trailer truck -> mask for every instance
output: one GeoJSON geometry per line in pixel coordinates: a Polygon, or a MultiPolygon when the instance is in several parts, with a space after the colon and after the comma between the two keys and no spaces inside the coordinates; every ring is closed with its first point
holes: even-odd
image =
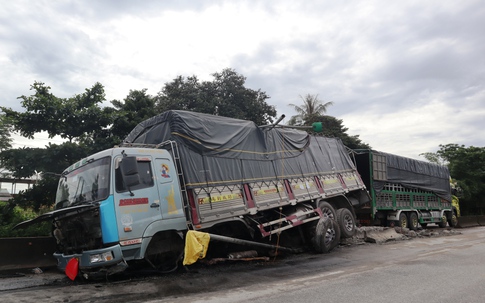
{"type": "Polygon", "coordinates": [[[432,223],[442,226],[456,224],[457,209],[452,205],[448,170],[442,166],[372,150],[348,150],[339,139],[312,135],[291,128],[270,126],[259,127],[248,121],[184,111],[168,111],[137,125],[119,146],[99,152],[77,162],[64,171],[59,181],[54,210],[17,226],[22,227],[44,220],[52,220],[53,234],[57,241],[56,259],[59,267],[72,279],[81,276],[89,279],[121,272],[131,265],[142,261],[161,271],[173,268],[180,262],[189,233],[200,231],[210,234],[211,247],[217,247],[226,253],[243,245],[249,245],[261,250],[297,251],[302,247],[310,247],[319,252],[328,252],[338,244],[341,237],[353,237],[357,223],[363,225],[396,225],[412,229],[432,223]]]}
{"type": "Polygon", "coordinates": [[[434,223],[442,227],[448,226],[456,227],[459,213],[458,199],[452,199],[451,183],[450,175],[447,167],[431,163],[377,151],[373,150],[353,150],[352,156],[358,171],[372,199],[365,205],[356,210],[360,224],[381,225],[394,225],[415,230],[420,226],[425,227],[430,223],[434,223]]]}
{"type": "Polygon", "coordinates": [[[259,249],[291,251],[300,247],[311,247],[318,252],[328,252],[338,244],[341,237],[351,237],[355,230],[355,209],[370,203],[368,191],[345,147],[339,139],[314,136],[300,130],[271,126],[256,126],[253,122],[186,111],[169,111],[139,123],[119,146],[93,154],[67,168],[60,177],[55,204],[55,210],[18,226],[25,226],[43,220],[53,220],[53,235],[57,241],[56,257],[59,269],[64,270],[72,280],[79,276],[89,279],[124,271],[128,266],[143,260],[158,270],[168,270],[180,262],[188,232],[202,231],[210,234],[227,249],[234,245],[253,245],[259,249]]]}

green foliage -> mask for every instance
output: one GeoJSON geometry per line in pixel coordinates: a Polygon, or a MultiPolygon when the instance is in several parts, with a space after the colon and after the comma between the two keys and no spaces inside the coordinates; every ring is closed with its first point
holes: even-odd
{"type": "Polygon", "coordinates": [[[113,122],[112,133],[117,139],[119,143],[141,122],[154,116],[159,113],[155,109],[156,98],[147,94],[147,89],[140,90],[130,90],[126,98],[121,102],[117,100],[110,101],[117,111],[113,122]]]}
{"type": "Polygon", "coordinates": [[[97,105],[105,101],[104,87],[100,83],[96,83],[92,88],[86,89],[84,93],[76,95],[71,98],[59,98],[53,95],[50,91],[51,88],[40,82],[34,82],[30,89],[35,92],[30,96],[23,95],[18,99],[22,99],[21,104],[27,110],[24,112],[17,112],[5,107],[1,107],[2,110],[11,121],[15,130],[20,132],[22,136],[32,139],[36,133],[46,131],[51,139],[57,135],[72,142],[73,139],[82,137],[100,131],[112,123],[112,117],[113,109],[108,108],[102,109],[97,105]]]}
{"type": "Polygon", "coordinates": [[[0,113],[0,151],[11,148],[12,139],[10,135],[11,131],[11,125],[9,120],[5,115],[5,114],[0,113]]]}
{"type": "Polygon", "coordinates": [[[30,188],[21,192],[10,200],[12,204],[22,207],[26,209],[32,209],[37,212],[44,208],[48,208],[52,206],[55,200],[57,188],[58,180],[59,182],[58,176],[52,175],[43,175],[45,176],[30,188]]]}
{"type": "MultiPolygon", "coordinates": [[[[316,116],[316,115],[312,118],[308,118],[306,126],[312,126],[313,123],[320,122],[322,125],[322,131],[317,134],[322,136],[329,137],[340,138],[345,146],[352,149],[372,149],[369,145],[361,141],[358,135],[351,136],[347,134],[348,128],[344,127],[342,119],[338,119],[332,116],[316,116]]],[[[311,132],[312,130],[311,128],[306,131],[311,132]]]]}
{"type": "Polygon", "coordinates": [[[437,153],[427,152],[425,153],[421,153],[420,156],[423,156],[428,162],[440,165],[445,165],[445,160],[440,157],[437,153]]]}
{"type": "Polygon", "coordinates": [[[318,95],[307,94],[304,97],[300,96],[303,102],[301,106],[293,104],[289,104],[297,113],[297,115],[291,117],[287,125],[296,126],[313,126],[314,123],[320,122],[323,128],[319,134],[328,137],[333,137],[340,138],[345,146],[352,149],[370,149],[371,147],[367,144],[362,142],[358,135],[351,136],[347,134],[348,128],[344,127],[342,119],[338,119],[332,116],[324,115],[327,111],[327,108],[333,104],[333,102],[329,102],[323,103],[318,97],[318,95]]]}
{"type": "Polygon", "coordinates": [[[225,69],[220,73],[213,73],[214,80],[200,82],[196,76],[185,78],[181,76],[177,77],[170,83],[166,83],[164,87],[158,95],[158,100],[157,104],[158,112],[163,112],[167,110],[185,110],[218,115],[235,118],[253,121],[258,125],[270,124],[276,116],[276,111],[273,106],[268,105],[266,101],[269,97],[266,93],[259,90],[253,90],[245,87],[246,78],[238,74],[233,69],[225,69]]]}
{"type": "Polygon", "coordinates": [[[30,226],[24,229],[17,229],[13,230],[14,226],[21,222],[32,219],[43,213],[50,211],[50,208],[43,208],[36,212],[33,209],[20,207],[9,201],[10,202],[0,202],[0,237],[4,237],[43,236],[48,236],[51,232],[51,222],[44,222],[30,226]]]}
{"type": "Polygon", "coordinates": [[[460,202],[462,213],[466,215],[480,215],[485,214],[485,148],[472,146],[468,147],[456,144],[447,144],[445,145],[440,145],[440,149],[435,153],[426,153],[422,154],[426,159],[432,162],[447,164],[451,175],[461,189],[462,195],[460,202]]]}
{"type": "Polygon", "coordinates": [[[333,105],[333,102],[322,103],[322,101],[318,99],[318,95],[307,94],[304,97],[300,96],[303,102],[303,105],[288,104],[297,112],[297,115],[291,117],[288,123],[290,125],[294,125],[298,126],[305,125],[311,125],[310,121],[316,122],[318,118],[322,117],[326,113],[329,106],[333,105]]]}
{"type": "Polygon", "coordinates": [[[60,145],[50,144],[45,148],[23,148],[7,150],[0,152],[0,161],[3,167],[13,172],[12,175],[15,178],[29,178],[33,176],[38,172],[47,172],[60,174],[66,168],[74,162],[86,156],[91,151],[90,149],[74,143],[66,142],[60,145]]]}

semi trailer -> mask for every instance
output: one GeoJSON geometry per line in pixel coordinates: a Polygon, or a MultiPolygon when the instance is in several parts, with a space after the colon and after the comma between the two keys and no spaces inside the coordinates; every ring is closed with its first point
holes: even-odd
{"type": "Polygon", "coordinates": [[[450,226],[455,227],[458,221],[459,210],[458,199],[452,199],[451,181],[448,167],[436,164],[373,150],[353,150],[352,158],[363,181],[371,196],[371,200],[357,209],[358,222],[363,225],[382,225],[387,226],[392,225],[416,230],[420,226],[425,227],[430,223],[434,223],[442,227],[450,226]]]}

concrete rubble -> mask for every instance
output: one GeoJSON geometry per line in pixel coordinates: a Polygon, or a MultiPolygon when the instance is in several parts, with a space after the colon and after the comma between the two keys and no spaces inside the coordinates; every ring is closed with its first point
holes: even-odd
{"type": "Polygon", "coordinates": [[[447,236],[461,234],[461,231],[451,228],[439,228],[411,230],[408,228],[392,227],[365,226],[356,228],[356,233],[352,238],[342,239],[340,245],[346,245],[372,243],[381,244],[393,241],[409,240],[415,238],[447,236]]]}

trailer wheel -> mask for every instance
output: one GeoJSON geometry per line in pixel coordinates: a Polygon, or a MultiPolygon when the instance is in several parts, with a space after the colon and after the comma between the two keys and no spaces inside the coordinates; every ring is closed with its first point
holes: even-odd
{"type": "Polygon", "coordinates": [[[336,216],[337,222],[340,228],[341,236],[343,238],[349,238],[355,235],[355,219],[352,213],[349,209],[345,208],[341,208],[336,211],[336,216]]]}
{"type": "Polygon", "coordinates": [[[407,228],[408,226],[408,222],[406,214],[403,212],[401,212],[399,216],[399,219],[397,223],[398,227],[407,228]]]}
{"type": "Polygon", "coordinates": [[[409,215],[409,228],[412,230],[416,230],[418,227],[418,223],[419,223],[417,214],[414,212],[410,212],[409,215]]]}
{"type": "Polygon", "coordinates": [[[318,222],[315,227],[315,235],[312,240],[314,247],[315,251],[319,253],[328,253],[339,244],[340,240],[340,230],[338,224],[335,220],[328,218],[321,218],[318,222]]]}
{"type": "Polygon", "coordinates": [[[445,215],[444,214],[441,218],[441,220],[438,224],[439,227],[441,228],[445,228],[447,224],[447,219],[445,215]]]}
{"type": "Polygon", "coordinates": [[[453,211],[451,217],[448,221],[448,225],[451,227],[456,227],[458,224],[458,219],[455,211],[453,211]]]}
{"type": "Polygon", "coordinates": [[[318,206],[321,210],[324,218],[330,218],[334,220],[336,220],[336,212],[334,208],[328,202],[324,201],[323,201],[319,203],[318,206]]]}

